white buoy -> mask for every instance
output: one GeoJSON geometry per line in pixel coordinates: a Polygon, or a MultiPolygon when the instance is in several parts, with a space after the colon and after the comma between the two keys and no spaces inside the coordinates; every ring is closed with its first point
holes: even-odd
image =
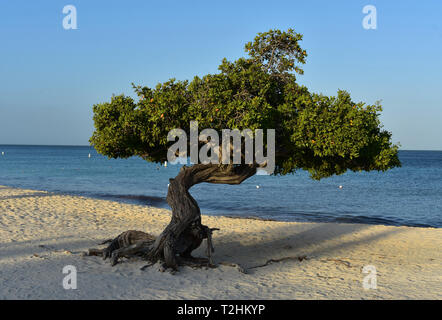
{"type": "Polygon", "coordinates": [[[164,167],[167,167],[167,161],[164,162],[164,167]]]}
{"type": "Polygon", "coordinates": [[[258,189],[261,187],[258,185],[255,187],[258,189]]]}
{"type": "Polygon", "coordinates": [[[3,155],[1,156],[4,156],[5,152],[0,153],[3,155]]]}
{"type": "Polygon", "coordinates": [[[339,185],[339,189],[343,189],[343,186],[341,185],[339,185]]]}
{"type": "Polygon", "coordinates": [[[89,152],[88,157],[89,158],[91,158],[91,154],[89,152]]]}

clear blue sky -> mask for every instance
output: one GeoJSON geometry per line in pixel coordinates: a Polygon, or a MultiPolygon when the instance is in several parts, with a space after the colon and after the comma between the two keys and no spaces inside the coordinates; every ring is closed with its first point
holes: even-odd
{"type": "Polygon", "coordinates": [[[232,60],[244,55],[243,45],[258,33],[273,28],[286,29],[290,27],[305,35],[302,44],[309,54],[304,75],[298,79],[313,91],[333,96],[338,89],[349,90],[354,100],[372,103],[382,99],[384,108],[382,118],[385,128],[393,132],[393,141],[401,141],[402,149],[431,149],[442,150],[442,0],[415,1],[359,0],[337,1],[256,1],[89,1],[25,1],[0,1],[0,144],[39,144],[86,145],[93,130],[92,104],[107,101],[113,93],[133,95],[130,82],[152,86],[169,78],[190,79],[195,75],[217,72],[217,67],[223,56],[232,60]],[[62,7],[71,3],[77,7],[78,30],[64,30],[62,26],[62,7]],[[377,7],[377,30],[362,29],[363,8],[367,3],[377,7]]]}

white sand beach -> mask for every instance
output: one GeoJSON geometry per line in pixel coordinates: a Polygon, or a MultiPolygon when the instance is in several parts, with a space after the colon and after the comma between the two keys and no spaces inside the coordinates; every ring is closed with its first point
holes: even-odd
{"type": "MultiPolygon", "coordinates": [[[[82,253],[105,239],[115,237],[124,230],[135,229],[158,235],[170,220],[170,211],[156,208],[81,197],[60,195],[47,192],[0,187],[0,299],[442,299],[442,229],[353,224],[276,222],[202,215],[203,224],[222,229],[214,234],[214,262],[237,264],[244,267],[246,274],[225,263],[214,269],[196,269],[181,267],[178,273],[160,272],[158,264],[143,270],[139,269],[147,263],[141,260],[125,260],[113,267],[98,257],[83,256],[82,253]],[[65,265],[74,265],[78,271],[77,290],[65,290],[62,285],[63,275],[62,270],[65,265]],[[362,285],[365,275],[362,270],[365,265],[374,265],[377,272],[377,288],[365,290],[362,285]],[[263,265],[271,259],[282,260],[263,265]]],[[[193,255],[204,256],[205,242],[193,255]]]]}

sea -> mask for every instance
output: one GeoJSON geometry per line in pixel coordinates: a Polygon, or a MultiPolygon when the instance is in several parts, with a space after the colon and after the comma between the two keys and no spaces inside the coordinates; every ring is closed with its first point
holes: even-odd
{"type": "MultiPolygon", "coordinates": [[[[249,217],[285,221],[359,223],[404,226],[433,227],[438,228],[442,227],[442,151],[416,151],[402,150],[398,153],[403,166],[384,172],[351,172],[317,181],[311,180],[307,171],[299,171],[292,175],[280,176],[257,175],[248,179],[239,185],[222,185],[202,183],[193,187],[190,192],[198,202],[203,214],[239,217],[249,217]]],[[[166,197],[169,180],[178,174],[181,165],[149,163],[139,158],[111,159],[98,154],[91,146],[46,146],[0,145],[0,185],[22,188],[48,191],[60,194],[76,195],[155,207],[168,208],[166,197]]]]}

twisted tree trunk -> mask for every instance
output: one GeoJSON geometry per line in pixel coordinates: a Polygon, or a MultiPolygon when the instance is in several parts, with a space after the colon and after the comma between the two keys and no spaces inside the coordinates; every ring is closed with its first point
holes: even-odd
{"type": "Polygon", "coordinates": [[[167,201],[172,210],[172,217],[170,223],[156,239],[149,234],[139,231],[128,231],[119,235],[105,250],[90,249],[89,254],[96,255],[102,255],[105,259],[110,256],[112,265],[116,263],[121,256],[129,257],[135,255],[143,256],[153,263],[163,259],[165,268],[176,269],[180,263],[186,262],[205,261],[211,264],[211,254],[213,250],[211,242],[211,236],[213,229],[201,224],[201,214],[199,206],[189,192],[190,187],[203,182],[225,184],[239,184],[256,173],[257,165],[236,165],[197,164],[190,167],[183,166],[177,176],[170,180],[167,197],[167,201]],[[191,252],[200,246],[204,238],[208,240],[207,254],[209,259],[205,260],[191,257],[191,252]]]}

